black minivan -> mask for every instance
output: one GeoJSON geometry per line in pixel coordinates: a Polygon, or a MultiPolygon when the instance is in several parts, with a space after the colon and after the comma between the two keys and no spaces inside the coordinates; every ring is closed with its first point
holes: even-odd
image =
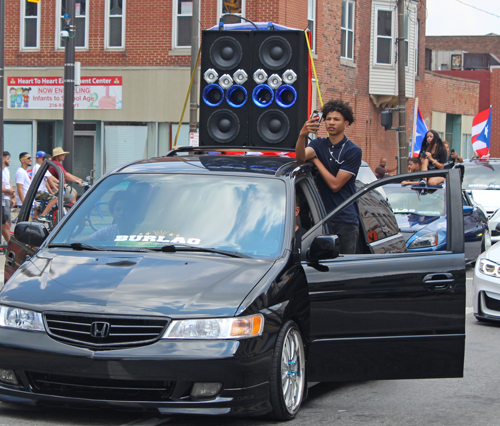
{"type": "Polygon", "coordinates": [[[0,292],[0,400],[19,403],[151,409],[164,413],[259,415],[270,413],[282,421],[294,418],[304,398],[307,382],[421,378],[462,377],[465,335],[465,273],[461,185],[458,170],[439,170],[418,175],[446,177],[447,247],[443,252],[409,253],[382,187],[408,179],[406,174],[359,186],[358,192],[327,216],[316,186],[317,172],[311,163],[298,164],[289,152],[272,153],[236,152],[206,148],[183,148],[161,157],[125,165],[100,178],[49,234],[45,224],[30,219],[30,203],[49,163],[43,165],[34,180],[8,249],[5,273],[8,280],[0,292]],[[351,203],[359,203],[360,231],[357,254],[339,254],[338,239],[329,233],[328,221],[351,203]],[[294,236],[297,225],[305,230],[300,241],[294,236]]]}

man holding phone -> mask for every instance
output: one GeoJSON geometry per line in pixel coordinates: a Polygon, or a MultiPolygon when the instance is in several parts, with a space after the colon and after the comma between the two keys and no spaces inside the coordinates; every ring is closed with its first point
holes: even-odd
{"type": "MultiPolygon", "coordinates": [[[[322,179],[318,181],[318,188],[328,214],[344,201],[356,192],[355,181],[362,160],[362,150],[345,136],[345,128],[355,121],[352,109],[348,103],[336,98],[323,106],[321,121],[319,114],[313,114],[300,131],[296,146],[296,157],[298,162],[312,160],[318,169],[322,179]],[[306,140],[311,132],[316,134],[320,127],[320,121],[324,122],[328,134],[327,138],[317,138],[313,140],[306,146],[306,140]]],[[[329,224],[331,232],[339,237],[341,253],[356,253],[357,244],[359,233],[359,213],[357,203],[353,203],[332,219],[329,224]]]]}
{"type": "Polygon", "coordinates": [[[454,167],[456,163],[463,163],[463,158],[458,155],[453,148],[450,150],[449,144],[447,141],[443,141],[443,143],[446,149],[448,156],[447,162],[445,163],[444,168],[449,169],[454,167]]]}

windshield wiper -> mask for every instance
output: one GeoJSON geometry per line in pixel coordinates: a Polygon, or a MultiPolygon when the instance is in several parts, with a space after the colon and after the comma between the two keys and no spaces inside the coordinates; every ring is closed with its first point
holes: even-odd
{"type": "Polygon", "coordinates": [[[170,252],[184,251],[195,252],[205,252],[219,254],[231,257],[238,258],[251,258],[248,255],[232,251],[221,250],[212,248],[196,247],[197,246],[184,245],[174,244],[176,245],[168,244],[170,245],[165,245],[161,247],[156,247],[148,249],[153,251],[170,252]]]}
{"type": "Polygon", "coordinates": [[[104,249],[93,246],[83,242],[75,242],[71,243],[49,244],[48,248],[60,247],[64,247],[71,248],[74,250],[83,251],[81,250],[98,251],[102,251],[106,249],[104,249]]]}

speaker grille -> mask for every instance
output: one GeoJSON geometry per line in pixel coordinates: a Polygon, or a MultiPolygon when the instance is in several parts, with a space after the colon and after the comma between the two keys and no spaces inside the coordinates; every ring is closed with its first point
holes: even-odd
{"type": "Polygon", "coordinates": [[[281,111],[273,109],[267,111],[260,116],[257,123],[257,130],[260,137],[266,142],[270,144],[278,144],[284,140],[287,137],[290,130],[290,123],[288,117],[281,111]]]}
{"type": "Polygon", "coordinates": [[[259,56],[260,60],[264,66],[272,70],[277,70],[286,67],[292,58],[292,51],[290,43],[283,37],[279,36],[273,36],[266,39],[261,45],[259,51],[259,56]]]}
{"type": "Polygon", "coordinates": [[[207,130],[211,138],[220,143],[229,143],[235,139],[240,130],[240,121],[235,113],[226,109],[221,109],[214,112],[209,118],[207,122],[207,130]]]}
{"type": "Polygon", "coordinates": [[[228,70],[238,66],[241,60],[243,52],[241,45],[234,37],[220,37],[211,46],[209,55],[211,61],[215,67],[224,70],[228,70]]]}

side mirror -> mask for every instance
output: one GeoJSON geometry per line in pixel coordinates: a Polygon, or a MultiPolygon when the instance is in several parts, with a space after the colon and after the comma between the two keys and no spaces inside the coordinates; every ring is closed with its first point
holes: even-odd
{"type": "Polygon", "coordinates": [[[496,231],[499,232],[500,232],[500,222],[498,223],[497,224],[495,228],[496,231]]]}
{"type": "Polygon", "coordinates": [[[472,215],[473,211],[473,207],[471,206],[463,206],[463,215],[465,216],[472,215]]]}
{"type": "Polygon", "coordinates": [[[36,247],[40,247],[45,240],[49,234],[49,232],[44,224],[36,222],[21,222],[16,225],[14,232],[14,235],[17,240],[22,243],[27,245],[36,247]]]}
{"type": "Polygon", "coordinates": [[[340,253],[340,246],[338,236],[334,235],[320,235],[315,238],[312,243],[307,252],[306,256],[308,260],[312,262],[316,262],[323,259],[332,259],[338,257],[340,253]]]}

